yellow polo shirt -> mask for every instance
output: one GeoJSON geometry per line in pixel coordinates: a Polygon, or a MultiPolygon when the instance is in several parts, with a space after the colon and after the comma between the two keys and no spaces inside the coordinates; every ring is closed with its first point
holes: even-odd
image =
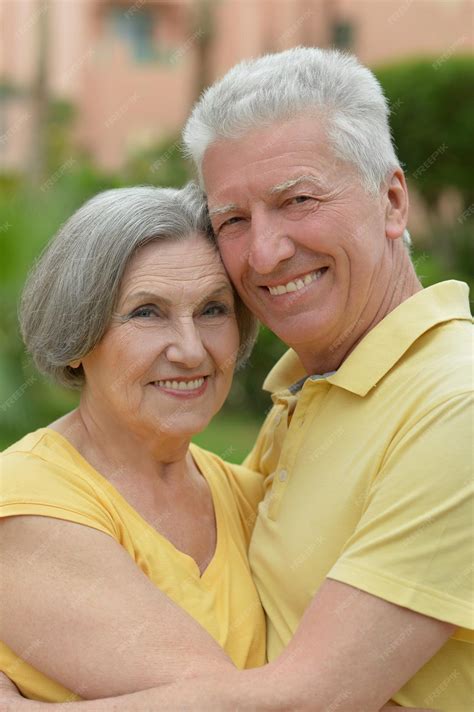
{"type": "Polygon", "coordinates": [[[471,711],[474,686],[473,647],[473,620],[472,385],[472,325],[466,284],[450,280],[424,289],[402,303],[366,335],[335,373],[308,377],[294,351],[288,351],[270,373],[263,387],[272,392],[273,407],[245,464],[265,475],[266,496],[261,503],[250,549],[251,568],[267,615],[267,654],[270,661],[276,658],[291,639],[309,602],[327,577],[349,584],[383,599],[460,627],[448,642],[392,699],[403,706],[431,707],[452,712],[471,711]]]}
{"type": "MultiPolygon", "coordinates": [[[[265,621],[259,598],[251,576],[247,555],[248,545],[255,518],[257,504],[262,496],[262,479],[259,475],[240,466],[226,463],[217,456],[192,444],[190,448],[193,458],[209,485],[214,505],[217,530],[216,551],[202,576],[193,558],[177,549],[136,511],[110,482],[92,467],[64,437],[49,428],[42,428],[26,436],[3,452],[0,476],[0,517],[31,514],[62,519],[94,528],[115,539],[129,554],[136,564],[152,582],[205,628],[227,653],[238,668],[256,667],[265,664],[265,621]]],[[[81,699],[57,681],[43,674],[29,662],[38,642],[33,640],[24,651],[14,651],[0,640],[0,668],[18,687],[25,697],[48,702],[71,701],[81,699]]],[[[37,553],[41,557],[41,544],[37,553]]]]}

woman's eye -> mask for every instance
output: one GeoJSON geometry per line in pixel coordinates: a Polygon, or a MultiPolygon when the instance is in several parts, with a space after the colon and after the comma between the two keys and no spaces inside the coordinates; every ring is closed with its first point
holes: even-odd
{"type": "Polygon", "coordinates": [[[212,317],[215,316],[221,316],[229,313],[229,308],[224,304],[211,304],[207,305],[203,311],[203,315],[212,317]]]}
{"type": "Polygon", "coordinates": [[[135,310],[131,315],[132,319],[137,317],[142,318],[148,318],[151,316],[159,316],[159,312],[157,311],[156,307],[150,306],[143,306],[135,310]]]}

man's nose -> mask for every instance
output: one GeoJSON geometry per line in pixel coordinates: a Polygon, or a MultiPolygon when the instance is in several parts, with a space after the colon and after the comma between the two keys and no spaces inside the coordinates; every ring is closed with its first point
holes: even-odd
{"type": "Polygon", "coordinates": [[[280,263],[291,258],[295,252],[295,246],[291,238],[285,229],[283,221],[276,215],[272,215],[270,210],[253,214],[251,224],[251,237],[248,256],[248,263],[254,271],[262,275],[272,273],[280,263]]]}
{"type": "Polygon", "coordinates": [[[202,364],[206,356],[206,350],[202,341],[201,335],[197,326],[192,318],[188,318],[173,327],[169,345],[166,350],[166,356],[168,360],[173,363],[179,364],[187,368],[196,368],[202,364]]]}

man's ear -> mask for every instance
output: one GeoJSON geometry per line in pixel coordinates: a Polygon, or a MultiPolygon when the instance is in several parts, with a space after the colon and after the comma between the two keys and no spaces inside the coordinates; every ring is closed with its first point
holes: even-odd
{"type": "Polygon", "coordinates": [[[385,211],[385,233],[387,238],[392,239],[398,239],[402,236],[407,224],[409,203],[408,194],[404,173],[400,168],[394,170],[386,184],[385,191],[386,208],[385,211]]]}

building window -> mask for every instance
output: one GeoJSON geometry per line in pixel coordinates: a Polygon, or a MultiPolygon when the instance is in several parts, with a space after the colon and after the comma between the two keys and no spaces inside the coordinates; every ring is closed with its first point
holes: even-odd
{"type": "Polygon", "coordinates": [[[117,37],[128,46],[129,50],[135,61],[143,63],[148,62],[152,62],[158,58],[158,52],[154,42],[156,18],[156,13],[147,8],[139,7],[134,7],[133,5],[128,8],[117,6],[109,8],[107,14],[107,25],[117,37]]]}
{"type": "Polygon", "coordinates": [[[337,48],[343,50],[348,50],[353,47],[354,33],[353,25],[350,21],[338,20],[333,23],[332,30],[332,45],[337,48]]]}

